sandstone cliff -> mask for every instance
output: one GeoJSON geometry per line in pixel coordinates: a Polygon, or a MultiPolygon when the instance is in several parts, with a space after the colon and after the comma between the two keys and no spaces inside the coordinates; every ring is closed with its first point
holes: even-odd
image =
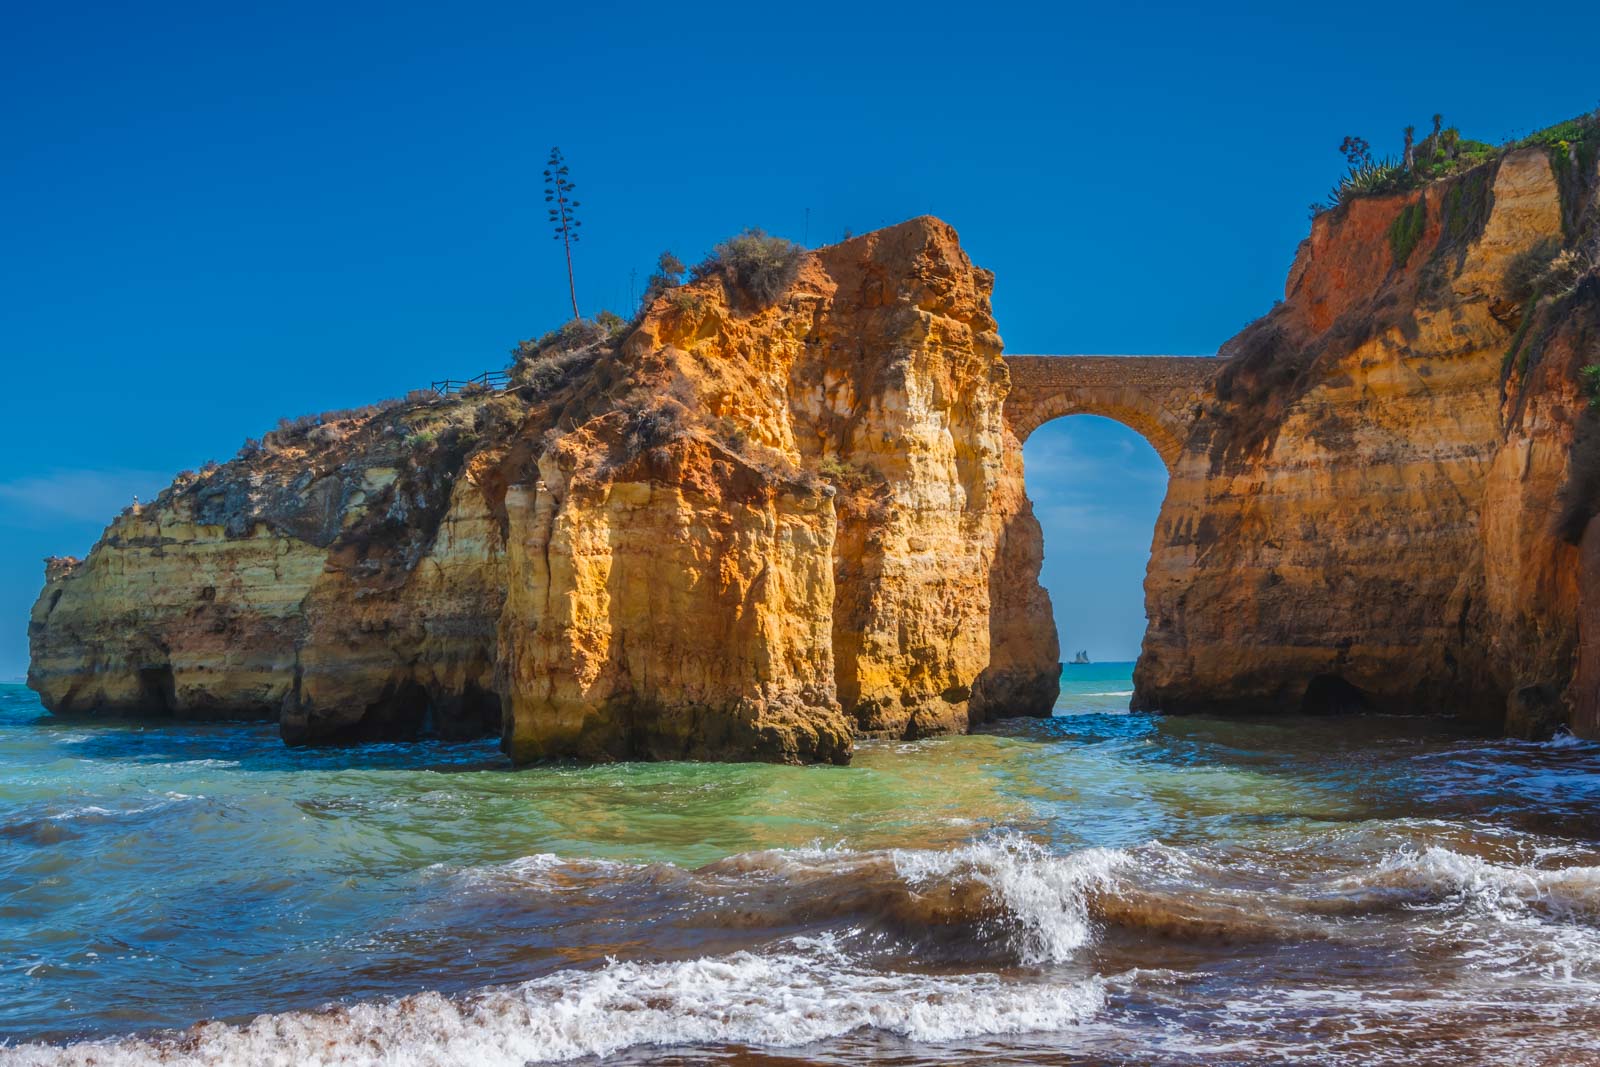
{"type": "Polygon", "coordinates": [[[855,735],[915,736],[958,729],[1000,714],[1047,714],[1056,693],[1056,650],[1047,597],[1037,583],[1041,539],[1022,488],[1020,453],[1000,414],[1009,382],[989,304],[992,276],[971,266],[948,226],[926,217],[809,254],[782,300],[760,307],[723,271],[660,296],[624,338],[532,354],[507,392],[463,397],[339,421],[176,484],[152,503],[118,517],[84,561],[53,564],[31,620],[31,684],[54,712],[278,717],[288,741],[499,732],[517,761],[555,756],[847,760],[855,735]]]}
{"type": "MultiPolygon", "coordinates": [[[[1037,581],[1043,541],[1023,490],[1020,447],[1003,414],[1011,381],[989,305],[992,276],[971,266],[948,226],[926,217],[806,255],[780,300],[761,303],[725,269],[661,293],[630,328],[529,347],[508,389],[363,415],[272,438],[261,452],[177,483],[152,504],[117,518],[85,561],[53,561],[31,622],[33,686],[56,712],[276,717],[290,742],[499,732],[512,757],[847,760],[855,736],[910,737],[959,730],[1001,715],[1049,713],[1058,681],[1050,603],[1037,581]]],[[[1283,302],[1225,346],[1222,371],[1017,396],[1021,432],[1066,411],[1097,410],[1153,436],[1171,473],[1145,585],[1149,628],[1135,676],[1135,708],[1254,713],[1366,710],[1457,714],[1528,737],[1563,726],[1600,737],[1600,369],[1600,301],[1597,143],[1523,149],[1402,195],[1359,197],[1318,217],[1291,270],[1283,302]]]]}
{"type": "Polygon", "coordinates": [[[1184,446],[1159,520],[1146,587],[1149,627],[1136,674],[1135,706],[1176,711],[1378,710],[1459,714],[1535,737],[1566,721],[1593,735],[1597,669],[1587,666],[1588,693],[1573,685],[1576,649],[1600,644],[1600,628],[1579,631],[1600,587],[1580,578],[1580,558],[1600,558],[1583,531],[1596,490],[1573,446],[1595,428],[1579,368],[1599,361],[1600,285],[1592,271],[1558,294],[1525,291],[1518,277],[1594,239],[1595,155],[1564,148],[1528,148],[1408,194],[1358,199],[1318,217],[1290,272],[1284,301],[1223,348],[1229,362],[1184,446]]]}

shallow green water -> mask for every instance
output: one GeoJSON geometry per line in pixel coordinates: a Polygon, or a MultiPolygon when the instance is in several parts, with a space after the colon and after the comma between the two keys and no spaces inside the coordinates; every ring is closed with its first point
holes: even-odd
{"type": "Polygon", "coordinates": [[[626,763],[511,770],[490,743],[289,750],[264,726],[57,722],[21,687],[0,687],[0,1062],[519,1062],[605,1053],[641,1061],[1398,1062],[1424,1051],[1466,1060],[1600,1055],[1600,746],[1486,741],[1429,720],[1284,718],[1235,722],[1122,714],[1131,664],[1066,667],[1057,718],[1012,721],[986,734],[861,747],[851,767],[626,763]],[[153,1031],[213,1018],[253,1025],[214,1026],[175,1046],[153,1031]]]}

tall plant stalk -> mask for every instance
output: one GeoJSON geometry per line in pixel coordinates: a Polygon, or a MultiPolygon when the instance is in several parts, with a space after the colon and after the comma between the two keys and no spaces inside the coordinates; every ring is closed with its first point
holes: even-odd
{"type": "Polygon", "coordinates": [[[546,187],[545,201],[549,204],[549,219],[555,231],[554,238],[563,242],[564,247],[573,315],[575,319],[581,317],[576,297],[571,245],[578,241],[581,222],[576,218],[575,210],[581,203],[571,197],[575,187],[568,177],[569,171],[559,148],[555,146],[551,152],[544,175],[546,187]]]}

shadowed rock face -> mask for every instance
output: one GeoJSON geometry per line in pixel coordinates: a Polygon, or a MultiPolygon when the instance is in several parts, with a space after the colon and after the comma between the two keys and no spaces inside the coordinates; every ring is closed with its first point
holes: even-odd
{"type": "Polygon", "coordinates": [[[1016,401],[989,304],[992,276],[971,266],[948,225],[926,217],[808,254],[786,295],[764,308],[719,274],[662,295],[621,342],[542,353],[517,366],[512,390],[349,419],[174,485],[152,504],[117,518],[85,561],[52,560],[31,620],[31,684],[54,712],[276,717],[290,742],[498,732],[517,761],[561,756],[846,761],[855,736],[912,737],[957,730],[1003,715],[1048,714],[1057,691],[1057,649],[1048,596],[1037,582],[1043,539],[1023,491],[1019,439],[1046,419],[1082,409],[1120,418],[1153,438],[1171,472],[1145,584],[1149,629],[1135,677],[1137,708],[1245,713],[1387,711],[1463,714],[1532,737],[1563,723],[1600,736],[1599,430],[1579,370],[1600,360],[1600,281],[1593,272],[1557,296],[1530,301],[1507,282],[1508,267],[1540,243],[1590,240],[1599,174],[1557,174],[1546,151],[1535,149],[1405,196],[1360,200],[1318,218],[1291,271],[1285,301],[1223,348],[1224,359],[1099,366],[1020,361],[1016,401]],[[1405,210],[1424,218],[1421,241],[1398,263],[1390,229],[1405,210]]]}
{"type": "Polygon", "coordinates": [[[1465,715],[1519,734],[1538,735],[1564,719],[1594,734],[1594,681],[1574,685],[1574,653],[1583,645],[1582,663],[1600,662],[1578,625],[1599,586],[1580,580],[1580,545],[1593,491],[1573,469],[1573,444],[1592,424],[1578,369],[1600,360],[1600,285],[1593,275],[1571,293],[1533,305],[1508,288],[1507,268],[1542,241],[1573,243],[1592,222],[1596,175],[1583,176],[1584,202],[1564,198],[1548,152],[1536,148],[1408,195],[1362,200],[1318,218],[1291,271],[1284,302],[1225,346],[1226,367],[1178,457],[1158,524],[1146,587],[1149,626],[1136,674],[1136,708],[1245,712],[1374,710],[1465,715]],[[1389,233],[1403,209],[1420,203],[1426,221],[1422,240],[1401,264],[1389,233]]]}
{"type": "Polygon", "coordinates": [[[31,621],[31,684],[54,712],[277,717],[290,742],[499,732],[512,757],[695,758],[846,761],[857,734],[909,737],[958,729],[1001,714],[1047,714],[1056,693],[1056,647],[1048,600],[1037,581],[1041,539],[1022,489],[1020,451],[1001,415],[1009,380],[988,302],[993,277],[971,266],[948,225],[926,217],[807,255],[792,289],[773,307],[757,307],[727,278],[712,276],[661,297],[622,343],[542,356],[518,370],[518,389],[346,420],[168,488],[156,502],[118,517],[85,561],[54,561],[31,621]]]}

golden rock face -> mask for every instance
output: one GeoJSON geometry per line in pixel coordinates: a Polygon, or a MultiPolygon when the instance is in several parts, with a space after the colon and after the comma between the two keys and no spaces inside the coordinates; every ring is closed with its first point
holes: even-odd
{"type": "Polygon", "coordinates": [[[1537,313],[1554,320],[1531,365],[1509,357],[1522,316],[1536,314],[1507,291],[1507,267],[1537,245],[1564,240],[1562,197],[1547,153],[1537,149],[1509,154],[1498,166],[1401,196],[1364,200],[1320,217],[1295,263],[1284,303],[1224,349],[1233,359],[1173,471],[1146,583],[1148,630],[1136,677],[1136,705],[1169,710],[1313,711],[1362,706],[1397,712],[1459,713],[1530,735],[1585,714],[1572,680],[1579,597],[1578,546],[1556,529],[1570,472],[1574,429],[1586,408],[1576,368],[1600,356],[1582,352],[1583,321],[1595,321],[1597,301],[1582,291],[1537,313]],[[1424,237],[1401,266],[1389,229],[1409,203],[1424,210],[1424,237]]]}
{"type": "Polygon", "coordinates": [[[714,275],[658,299],[621,346],[601,348],[558,384],[353,420],[313,443],[284,447],[175,485],[155,503],[118,519],[83,563],[56,562],[31,619],[32,684],[53,711],[277,716],[289,741],[499,731],[513,758],[693,758],[845,761],[858,734],[906,737],[959,729],[998,714],[1047,714],[1056,693],[1056,646],[1047,597],[1037,583],[1041,539],[1022,488],[1020,449],[1001,417],[1008,380],[989,304],[992,276],[971,266],[948,225],[925,217],[808,255],[791,290],[773,307],[753,307],[735,285],[714,275]]]}
{"type": "MultiPolygon", "coordinates": [[[[623,340],[532,357],[511,391],[356,417],[176,484],[151,505],[116,519],[85,561],[52,560],[31,621],[31,684],[56,712],[275,717],[290,742],[499,732],[512,758],[694,758],[845,762],[856,736],[914,737],[957,730],[1003,715],[1048,714],[1057,692],[1058,654],[1049,598],[1037,582],[1043,538],[1023,489],[1021,449],[1004,413],[1011,382],[990,308],[991,275],[971,265],[948,225],[924,217],[808,254],[786,295],[764,307],[719,273],[659,296],[623,340]]],[[[1507,269],[1543,242],[1574,242],[1574,190],[1600,188],[1600,175],[1559,177],[1545,150],[1530,150],[1407,195],[1361,200],[1319,217],[1292,267],[1284,302],[1224,347],[1225,363],[1183,386],[1161,429],[1170,476],[1145,585],[1149,628],[1135,676],[1135,706],[1168,710],[1456,712],[1533,737],[1561,723],[1600,736],[1600,534],[1600,440],[1579,369],[1600,360],[1600,275],[1542,302],[1513,291],[1507,269]]],[[[1027,425],[1069,410],[1034,406],[1027,425]]]]}

